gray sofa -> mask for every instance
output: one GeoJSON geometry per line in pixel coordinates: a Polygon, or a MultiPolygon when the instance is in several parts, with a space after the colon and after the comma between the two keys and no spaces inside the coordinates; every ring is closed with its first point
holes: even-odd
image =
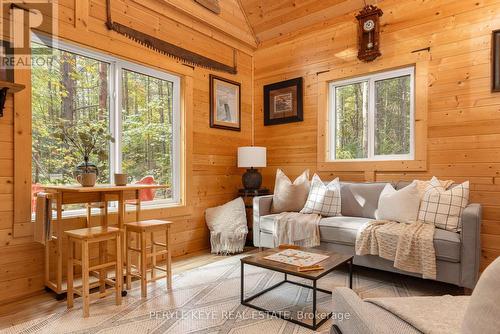
{"type": "MultiPolygon", "coordinates": [[[[480,241],[481,208],[480,204],[469,204],[462,213],[462,231],[458,233],[437,229],[434,236],[434,243],[437,261],[437,280],[468,288],[474,288],[478,277],[481,247],[480,241]]],[[[357,232],[366,222],[374,219],[379,197],[386,183],[379,182],[373,183],[357,183],[341,182],[341,210],[342,216],[321,218],[320,223],[321,248],[328,249],[348,254],[355,254],[354,246],[357,232]]],[[[254,197],[253,208],[253,242],[256,247],[272,248],[278,246],[274,244],[273,236],[274,218],[276,214],[271,214],[272,195],[254,197]]],[[[354,264],[399,273],[416,276],[420,275],[399,270],[393,267],[393,263],[377,256],[367,255],[354,257],[354,264]]],[[[392,185],[399,190],[409,184],[408,182],[399,182],[392,185]]]]}

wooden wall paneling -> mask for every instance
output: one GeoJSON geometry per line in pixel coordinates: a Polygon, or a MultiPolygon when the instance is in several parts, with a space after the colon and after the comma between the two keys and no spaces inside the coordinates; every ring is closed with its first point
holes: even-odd
{"type": "Polygon", "coordinates": [[[245,14],[242,11],[237,0],[228,0],[219,2],[221,9],[221,13],[216,15],[197,4],[193,1],[175,0],[164,0],[164,2],[179,10],[180,9],[183,13],[204,23],[208,23],[216,29],[225,34],[230,34],[254,48],[257,44],[251,28],[249,27],[245,18],[245,14]]]}
{"type": "Polygon", "coordinates": [[[368,181],[388,181],[428,179],[434,175],[444,179],[452,179],[458,182],[471,181],[471,200],[483,204],[482,255],[482,269],[500,254],[500,184],[499,146],[500,132],[500,95],[490,93],[490,55],[491,31],[500,28],[500,1],[494,0],[477,2],[467,1],[436,0],[422,5],[409,0],[385,0],[377,4],[385,13],[381,20],[381,45],[382,57],[369,64],[360,63],[356,58],[356,38],[355,11],[262,41],[254,56],[255,126],[256,145],[267,146],[269,166],[263,170],[264,183],[272,189],[276,168],[283,168],[291,178],[296,177],[306,168],[316,171],[323,177],[330,179],[338,176],[343,180],[368,181]],[[262,87],[266,84],[298,76],[305,77],[304,96],[318,97],[325,94],[326,87],[313,77],[316,72],[330,71],[319,76],[349,77],[373,71],[385,70],[400,65],[405,58],[417,63],[427,63],[426,73],[417,73],[426,88],[417,97],[417,118],[425,133],[416,140],[427,160],[421,171],[407,171],[402,168],[380,172],[375,164],[354,170],[347,165],[342,167],[318,168],[318,162],[324,154],[324,146],[320,139],[326,123],[321,121],[326,115],[326,104],[319,99],[304,107],[304,122],[275,126],[263,126],[262,87]],[[412,53],[412,51],[430,46],[430,51],[412,53]]]}

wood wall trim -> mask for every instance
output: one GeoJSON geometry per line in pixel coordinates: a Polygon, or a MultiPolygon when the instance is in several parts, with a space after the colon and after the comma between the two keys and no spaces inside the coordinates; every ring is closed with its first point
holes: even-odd
{"type": "MultiPolygon", "coordinates": [[[[15,70],[15,81],[23,84],[27,87],[22,91],[14,95],[14,154],[14,214],[13,225],[31,221],[31,212],[30,205],[25,203],[31,203],[31,164],[26,163],[31,160],[31,71],[26,68],[21,70],[15,70]]],[[[21,233],[17,234],[15,229],[13,229],[12,237],[22,237],[26,235],[21,233]]]]}
{"type": "Polygon", "coordinates": [[[410,54],[411,55],[399,57],[397,61],[392,61],[388,68],[381,64],[361,63],[355,69],[350,71],[348,76],[343,68],[331,70],[317,75],[318,96],[317,135],[317,170],[325,172],[332,171],[398,171],[402,172],[415,171],[425,171],[427,167],[427,152],[426,148],[427,138],[427,112],[428,66],[428,60],[420,60],[420,55],[410,54]],[[415,155],[414,160],[359,161],[335,161],[329,160],[329,131],[330,127],[329,84],[334,81],[343,80],[354,77],[392,70],[414,65],[415,71],[414,97],[415,109],[414,133],[415,155]]]}

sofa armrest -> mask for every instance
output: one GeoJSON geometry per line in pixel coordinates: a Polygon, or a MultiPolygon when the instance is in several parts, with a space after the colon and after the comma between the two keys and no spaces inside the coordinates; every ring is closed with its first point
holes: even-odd
{"type": "Polygon", "coordinates": [[[259,196],[253,198],[253,242],[255,247],[260,247],[260,217],[271,214],[271,208],[273,197],[273,195],[267,195],[265,196],[259,196]]]}
{"type": "Polygon", "coordinates": [[[481,227],[482,208],[480,204],[472,203],[467,206],[463,211],[461,217],[461,286],[473,289],[478,279],[480,263],[481,245],[480,233],[481,227]]]}

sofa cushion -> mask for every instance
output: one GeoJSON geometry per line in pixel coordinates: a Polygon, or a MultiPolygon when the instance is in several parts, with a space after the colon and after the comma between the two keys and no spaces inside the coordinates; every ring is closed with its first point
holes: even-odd
{"type": "Polygon", "coordinates": [[[320,238],[322,242],[330,242],[343,244],[348,245],[354,245],[355,243],[357,232],[363,225],[372,220],[373,219],[358,217],[352,217],[339,216],[335,217],[329,217],[321,219],[319,224],[320,226],[320,238]]]}
{"type": "Polygon", "coordinates": [[[341,188],[341,212],[343,216],[358,217],[375,218],[375,213],[377,209],[380,195],[387,183],[342,183],[341,188]]]}

